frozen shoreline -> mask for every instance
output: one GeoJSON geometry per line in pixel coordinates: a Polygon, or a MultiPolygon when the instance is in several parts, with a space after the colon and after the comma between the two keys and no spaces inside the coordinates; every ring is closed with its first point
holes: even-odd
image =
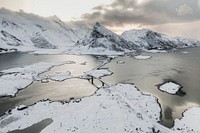
{"type": "Polygon", "coordinates": [[[64,103],[47,101],[42,101],[35,104],[27,108],[20,110],[17,107],[5,115],[0,118],[1,132],[5,132],[18,129],[18,130],[26,128],[38,122],[47,118],[51,118],[54,122],[41,131],[44,132],[42,133],[55,131],[58,132],[66,132],[64,131],[73,132],[71,131],[78,132],[116,132],[133,131],[144,132],[161,131],[167,133],[173,131],[157,123],[160,119],[160,108],[155,97],[147,95],[142,94],[134,85],[126,84],[118,84],[107,88],[103,88],[99,90],[92,96],[76,100],[72,100],[68,103],[64,103]],[[62,128],[59,126],[62,125],[62,128]]]}
{"type": "Polygon", "coordinates": [[[172,129],[176,131],[178,133],[189,133],[187,132],[192,133],[192,132],[199,133],[200,131],[200,127],[198,123],[199,123],[200,119],[200,107],[193,107],[187,110],[183,113],[183,117],[180,119],[175,119],[174,123],[174,127],[172,129]]]}
{"type": "Polygon", "coordinates": [[[13,68],[1,71],[0,82],[0,87],[1,85],[0,92],[0,97],[7,96],[15,96],[16,93],[20,90],[25,88],[37,80],[38,81],[43,80],[38,75],[50,69],[55,66],[63,65],[67,63],[69,63],[69,61],[65,61],[67,62],[44,62],[33,64],[28,66],[13,68]]]}

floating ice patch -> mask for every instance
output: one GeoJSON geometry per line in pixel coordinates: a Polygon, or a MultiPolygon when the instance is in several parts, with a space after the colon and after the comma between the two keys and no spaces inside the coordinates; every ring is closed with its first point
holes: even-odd
{"type": "Polygon", "coordinates": [[[180,53],[187,54],[190,52],[184,51],[180,53]]]}
{"type": "Polygon", "coordinates": [[[151,50],[144,50],[145,52],[152,53],[166,53],[168,51],[164,50],[158,50],[155,49],[151,50]]]}
{"type": "Polygon", "coordinates": [[[38,63],[31,65],[22,67],[14,68],[2,71],[0,72],[4,75],[0,76],[0,87],[1,85],[0,92],[0,96],[13,96],[20,90],[26,87],[32,83],[33,81],[37,80],[41,80],[38,76],[39,74],[48,70],[54,66],[61,65],[62,65],[68,62],[40,62],[42,63],[38,63]]]}
{"type": "Polygon", "coordinates": [[[166,92],[170,94],[176,94],[179,90],[181,87],[181,86],[175,83],[171,82],[166,82],[168,83],[165,83],[158,88],[160,90],[166,92]]]}
{"type": "Polygon", "coordinates": [[[119,84],[113,86],[109,88],[100,89],[92,96],[80,99],[72,100],[68,103],[55,102],[45,101],[37,103],[25,109],[21,110],[14,109],[4,116],[0,117],[0,126],[2,123],[1,130],[2,133],[18,129],[19,130],[24,129],[47,118],[51,118],[53,122],[40,132],[44,133],[48,133],[53,131],[61,133],[68,132],[85,132],[89,133],[96,132],[157,132],[168,133],[173,131],[159,124],[158,122],[160,119],[160,113],[161,109],[157,103],[157,99],[153,96],[147,95],[142,94],[134,85],[124,84],[119,84]],[[13,118],[16,121],[8,121],[13,118]]]}
{"type": "Polygon", "coordinates": [[[96,69],[94,70],[93,70],[85,72],[86,75],[91,76],[98,78],[105,76],[113,75],[111,74],[113,73],[106,69],[96,69]]]}
{"type": "Polygon", "coordinates": [[[56,72],[55,74],[49,75],[49,77],[51,80],[60,81],[64,81],[64,80],[72,78],[71,73],[72,72],[67,71],[65,72],[56,72]]]}
{"type": "Polygon", "coordinates": [[[80,63],[80,65],[86,65],[87,63],[88,62],[84,62],[80,63]]]}
{"type": "Polygon", "coordinates": [[[135,56],[135,59],[142,60],[150,59],[152,57],[150,56],[143,55],[142,55],[135,56]]]}
{"type": "Polygon", "coordinates": [[[199,124],[200,120],[200,108],[198,107],[191,107],[193,108],[189,109],[183,113],[183,117],[180,119],[175,119],[174,123],[174,127],[172,129],[176,131],[178,133],[198,133],[200,132],[200,128],[199,124]]]}
{"type": "Polygon", "coordinates": [[[124,64],[125,62],[121,60],[116,62],[118,64],[124,64]]]}

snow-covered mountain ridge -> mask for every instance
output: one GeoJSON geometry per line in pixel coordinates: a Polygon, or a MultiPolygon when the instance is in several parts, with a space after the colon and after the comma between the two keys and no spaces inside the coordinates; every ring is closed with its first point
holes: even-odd
{"type": "Polygon", "coordinates": [[[90,51],[102,52],[113,51],[126,52],[133,51],[137,51],[158,50],[169,50],[178,48],[182,48],[199,46],[200,42],[199,41],[185,38],[177,37],[169,37],[166,35],[152,31],[148,29],[137,30],[135,29],[128,31],[125,32],[120,36],[114,33],[107,29],[103,26],[98,23],[96,23],[91,34],[87,36],[82,40],[75,45],[81,49],[84,49],[90,51]]]}
{"type": "Polygon", "coordinates": [[[122,37],[123,38],[129,42],[137,44],[140,48],[145,49],[152,50],[150,49],[167,50],[175,48],[181,48],[190,47],[199,46],[200,44],[200,42],[199,41],[185,38],[177,37],[170,37],[161,33],[159,33],[152,31],[148,29],[144,29],[138,30],[132,29],[134,30],[127,31],[125,32],[121,35],[122,37]]]}
{"type": "Polygon", "coordinates": [[[0,9],[0,53],[6,52],[14,50],[21,51],[36,51],[36,53],[49,53],[47,54],[57,53],[57,54],[61,53],[88,54],[108,54],[130,52],[135,51],[158,50],[169,50],[179,48],[192,47],[200,45],[200,41],[177,37],[169,37],[163,34],[152,31],[148,29],[136,30],[135,29],[125,32],[120,36],[114,33],[97,22],[92,29],[85,27],[81,27],[78,29],[71,29],[66,23],[61,21],[58,17],[54,16],[46,18],[35,15],[22,12],[16,12],[10,11],[6,9],[0,9]]]}
{"type": "Polygon", "coordinates": [[[66,49],[71,46],[73,46],[79,39],[83,38],[86,33],[90,32],[90,28],[80,28],[76,30],[71,29],[67,24],[61,21],[58,17],[54,16],[46,18],[38,16],[33,14],[29,14],[22,12],[16,12],[10,11],[6,9],[0,9],[0,52],[4,50],[17,49],[15,50],[22,51],[36,51],[39,49],[66,49]]]}

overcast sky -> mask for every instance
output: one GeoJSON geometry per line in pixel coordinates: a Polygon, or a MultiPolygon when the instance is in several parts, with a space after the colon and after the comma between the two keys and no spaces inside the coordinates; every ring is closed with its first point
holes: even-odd
{"type": "Polygon", "coordinates": [[[64,21],[70,21],[75,24],[80,25],[83,23],[89,25],[94,25],[95,22],[99,22],[114,31],[120,33],[126,30],[137,28],[149,28],[156,31],[165,33],[171,35],[176,35],[183,36],[200,39],[200,0],[0,0],[0,7],[4,7],[12,10],[17,11],[21,9],[25,11],[37,14],[41,16],[49,16],[56,15],[64,21]]]}

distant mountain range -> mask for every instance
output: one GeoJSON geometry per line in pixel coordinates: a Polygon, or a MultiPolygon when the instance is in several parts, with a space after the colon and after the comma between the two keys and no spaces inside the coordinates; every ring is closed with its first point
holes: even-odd
{"type": "Polygon", "coordinates": [[[163,34],[152,31],[148,29],[137,30],[135,29],[128,31],[125,32],[120,36],[107,29],[103,26],[98,23],[96,23],[90,35],[85,37],[84,39],[76,43],[75,47],[80,47],[80,49],[86,49],[89,51],[103,52],[104,51],[116,51],[123,52],[138,51],[159,50],[169,50],[178,48],[182,48],[199,46],[200,42],[199,41],[185,38],[177,37],[169,37],[163,34]]]}
{"type": "Polygon", "coordinates": [[[87,53],[120,52],[142,51],[151,50],[168,50],[177,48],[194,47],[200,45],[200,41],[177,37],[169,37],[163,34],[152,31],[148,29],[126,31],[120,36],[105,28],[105,27],[98,23],[94,25],[93,29],[86,27],[81,27],[77,29],[71,29],[66,23],[61,21],[58,17],[54,16],[46,18],[38,16],[33,14],[29,14],[22,12],[13,12],[6,9],[0,9],[0,52],[4,52],[12,50],[21,51],[53,50],[57,50],[61,51],[70,50],[75,52],[77,51],[87,53]]]}

